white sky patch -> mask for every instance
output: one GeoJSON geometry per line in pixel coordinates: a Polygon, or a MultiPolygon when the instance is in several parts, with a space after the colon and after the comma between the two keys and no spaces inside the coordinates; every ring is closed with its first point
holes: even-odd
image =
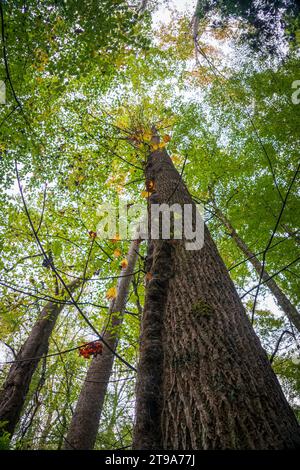
{"type": "Polygon", "coordinates": [[[271,311],[276,316],[282,317],[283,315],[282,311],[280,309],[274,300],[273,296],[267,293],[264,300],[260,300],[258,304],[258,309],[267,309],[271,311]]]}
{"type": "Polygon", "coordinates": [[[169,23],[171,19],[172,11],[176,10],[180,13],[188,13],[192,17],[195,10],[197,1],[195,0],[191,1],[181,0],[170,0],[167,4],[159,6],[157,10],[153,15],[153,26],[156,27],[158,26],[160,22],[169,23]]]}

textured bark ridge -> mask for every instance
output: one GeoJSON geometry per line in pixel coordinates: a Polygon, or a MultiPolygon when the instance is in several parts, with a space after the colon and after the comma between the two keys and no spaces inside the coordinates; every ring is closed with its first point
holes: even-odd
{"type": "MultiPolygon", "coordinates": [[[[16,360],[11,367],[6,380],[0,392],[0,422],[7,422],[2,429],[8,432],[12,435],[18,422],[26,397],[32,377],[39,363],[39,359],[28,360],[31,358],[39,357],[47,354],[48,349],[49,339],[55,325],[58,316],[64,307],[65,303],[60,303],[48,302],[43,309],[37,321],[34,325],[27,339],[17,355],[16,360]]],[[[67,287],[72,292],[81,284],[81,280],[76,280],[67,287]]]]}
{"type": "MultiPolygon", "coordinates": [[[[168,280],[164,281],[164,270],[160,267],[155,283],[163,288],[153,296],[152,281],[148,284],[143,318],[137,386],[136,422],[134,433],[134,449],[273,449],[294,448],[300,446],[300,435],[298,423],[282,392],[281,388],[246,314],[225,266],[206,227],[203,249],[187,252],[183,241],[171,242],[172,251],[165,261],[168,280]]],[[[154,181],[156,202],[180,203],[193,203],[188,192],[166,151],[154,151],[150,156],[146,169],[146,180],[154,181]]],[[[158,255],[154,257],[150,270],[156,272],[160,244],[167,247],[168,241],[151,240],[152,251],[158,255]]]]}
{"type": "MultiPolygon", "coordinates": [[[[269,278],[271,277],[265,269],[262,276],[262,279],[269,288],[272,293],[277,301],[279,305],[287,317],[294,326],[300,333],[300,314],[281,289],[273,278],[269,278]]],[[[231,236],[237,245],[241,250],[245,254],[256,271],[260,276],[262,269],[262,264],[255,255],[248,247],[244,241],[239,236],[236,231],[233,227],[230,222],[220,210],[214,205],[214,208],[219,219],[223,222],[224,226],[228,229],[231,236]]]]}
{"type": "MultiPolygon", "coordinates": [[[[112,370],[114,359],[114,354],[103,344],[103,353],[93,358],[87,372],[86,378],[81,391],[65,442],[64,448],[68,450],[78,449],[83,450],[93,449],[96,439],[105,396],[112,370]]],[[[120,326],[123,320],[123,312],[125,307],[130,284],[138,256],[139,246],[138,241],[132,241],[127,259],[129,264],[126,269],[122,270],[119,280],[117,297],[112,302],[109,310],[110,320],[108,327],[103,335],[105,341],[114,352],[118,342],[118,334],[117,327],[120,326]]]]}
{"type": "Polygon", "coordinates": [[[134,429],[134,449],[160,449],[162,440],[161,429],[159,425],[163,401],[162,391],[163,367],[163,343],[164,339],[163,332],[163,313],[166,303],[169,280],[172,275],[173,269],[173,255],[174,249],[167,241],[159,240],[154,242],[150,242],[147,259],[146,266],[147,271],[151,273],[153,277],[148,283],[140,339],[140,359],[138,369],[138,375],[139,379],[136,388],[136,414],[138,418],[136,421],[134,429]]]}

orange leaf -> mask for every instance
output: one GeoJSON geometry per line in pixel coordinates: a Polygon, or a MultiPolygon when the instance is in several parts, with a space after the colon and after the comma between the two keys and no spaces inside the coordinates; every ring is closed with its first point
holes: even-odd
{"type": "Polygon", "coordinates": [[[124,258],[121,262],[120,264],[123,269],[124,269],[128,266],[128,262],[126,258],[124,258]]]}
{"type": "Polygon", "coordinates": [[[110,240],[112,243],[115,243],[121,239],[119,234],[115,234],[114,238],[110,240]]]}
{"type": "Polygon", "coordinates": [[[82,345],[79,349],[79,355],[85,358],[86,359],[90,359],[91,356],[97,356],[98,354],[102,354],[103,348],[101,341],[94,341],[94,342],[82,345]]]}
{"type": "Polygon", "coordinates": [[[163,140],[166,144],[167,143],[171,140],[171,136],[166,134],[163,136],[163,140]]]}

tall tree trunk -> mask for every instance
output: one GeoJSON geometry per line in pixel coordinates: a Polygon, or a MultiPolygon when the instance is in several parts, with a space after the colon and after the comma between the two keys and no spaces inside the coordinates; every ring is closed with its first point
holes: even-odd
{"type": "MultiPolygon", "coordinates": [[[[136,410],[133,448],[138,449],[270,449],[294,448],[300,445],[300,433],[297,421],[283,394],[282,390],[248,318],[230,277],[206,226],[203,249],[187,251],[184,241],[151,240],[149,254],[149,269],[153,276],[148,283],[142,325],[140,351],[140,362],[138,368],[136,410]]],[[[155,191],[150,198],[150,208],[153,202],[166,203],[192,204],[192,200],[187,190],[166,151],[158,150],[150,154],[146,167],[146,184],[154,187],[155,191]]]]}
{"type": "MultiPolygon", "coordinates": [[[[262,279],[269,288],[272,293],[276,299],[279,305],[287,317],[294,326],[300,333],[300,315],[294,305],[290,301],[281,289],[273,278],[270,278],[270,276],[266,270],[263,271],[262,279]]],[[[224,225],[229,231],[230,235],[237,245],[250,261],[259,276],[263,268],[261,263],[252,251],[248,247],[244,241],[237,233],[229,221],[219,208],[218,209],[214,203],[213,207],[218,218],[222,221],[224,225]]]]}
{"type": "Polygon", "coordinates": [[[51,410],[47,416],[47,419],[45,423],[37,446],[39,450],[43,450],[45,449],[48,435],[51,429],[51,423],[54,411],[55,410],[51,410]]]}
{"type": "MultiPolygon", "coordinates": [[[[16,358],[9,371],[8,375],[0,393],[0,422],[7,422],[0,431],[7,431],[12,436],[19,419],[28,391],[32,377],[40,361],[39,357],[47,354],[50,336],[52,332],[59,314],[64,307],[65,303],[56,303],[49,301],[42,310],[27,339],[18,353],[16,358]]],[[[69,289],[72,293],[81,283],[81,280],[76,280],[69,285],[69,289]]]]}
{"type": "MultiPolygon", "coordinates": [[[[103,353],[94,357],[89,367],[76,407],[68,432],[65,442],[65,449],[93,449],[96,439],[105,396],[112,371],[114,356],[113,352],[103,344],[103,353]]],[[[123,269],[119,278],[117,296],[111,303],[110,308],[108,313],[111,317],[108,327],[103,334],[104,340],[114,352],[118,342],[118,326],[120,326],[123,320],[123,314],[132,277],[138,256],[139,246],[139,241],[132,241],[127,259],[128,265],[126,269],[123,269]]]]}

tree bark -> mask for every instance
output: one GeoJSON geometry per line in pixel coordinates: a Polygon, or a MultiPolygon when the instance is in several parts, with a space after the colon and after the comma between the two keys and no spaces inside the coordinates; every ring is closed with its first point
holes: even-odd
{"type": "MultiPolygon", "coordinates": [[[[285,398],[267,357],[252,327],[230,277],[206,226],[203,249],[187,251],[184,241],[151,240],[149,252],[149,269],[153,276],[147,286],[142,324],[136,394],[136,410],[133,449],[273,449],[294,448],[300,446],[300,433],[297,421],[285,398]]],[[[154,192],[150,198],[150,207],[154,202],[167,203],[192,204],[192,200],[179,174],[165,150],[157,150],[150,154],[146,167],[146,184],[154,183],[154,192]]]]}
{"type": "Polygon", "coordinates": [[[55,410],[51,410],[47,416],[47,418],[38,443],[38,449],[40,450],[44,450],[46,447],[47,438],[49,433],[51,429],[51,423],[54,411],[55,410]]]}
{"type": "MultiPolygon", "coordinates": [[[[15,360],[10,369],[7,377],[0,394],[0,422],[7,422],[0,431],[7,431],[12,436],[19,419],[29,388],[32,377],[39,363],[40,357],[47,354],[48,349],[49,339],[55,325],[58,316],[64,307],[65,303],[56,303],[49,301],[42,310],[27,339],[18,353],[15,360]]],[[[81,280],[76,280],[69,285],[70,291],[74,291],[80,284],[81,280]]]]}
{"type": "MultiPolygon", "coordinates": [[[[105,396],[112,371],[114,356],[113,352],[104,345],[102,355],[98,355],[93,358],[87,373],[66,438],[64,448],[68,450],[76,449],[85,450],[93,449],[96,439],[105,396]]],[[[103,334],[104,340],[114,352],[116,350],[118,342],[118,328],[121,324],[123,320],[123,313],[125,306],[134,268],[138,257],[139,245],[139,241],[132,241],[127,259],[128,263],[127,269],[123,269],[119,278],[117,296],[111,303],[110,308],[108,313],[111,317],[108,327],[103,334]]]]}
{"type": "MultiPolygon", "coordinates": [[[[290,301],[281,289],[273,278],[271,278],[267,271],[264,268],[262,279],[266,285],[267,285],[277,301],[278,304],[281,308],[290,322],[294,325],[296,329],[300,332],[300,315],[294,305],[290,301]]],[[[219,208],[218,209],[214,203],[213,207],[217,216],[228,230],[230,235],[237,245],[246,256],[256,271],[259,277],[263,268],[261,263],[252,251],[248,247],[244,241],[237,233],[229,221],[219,208]]]]}

